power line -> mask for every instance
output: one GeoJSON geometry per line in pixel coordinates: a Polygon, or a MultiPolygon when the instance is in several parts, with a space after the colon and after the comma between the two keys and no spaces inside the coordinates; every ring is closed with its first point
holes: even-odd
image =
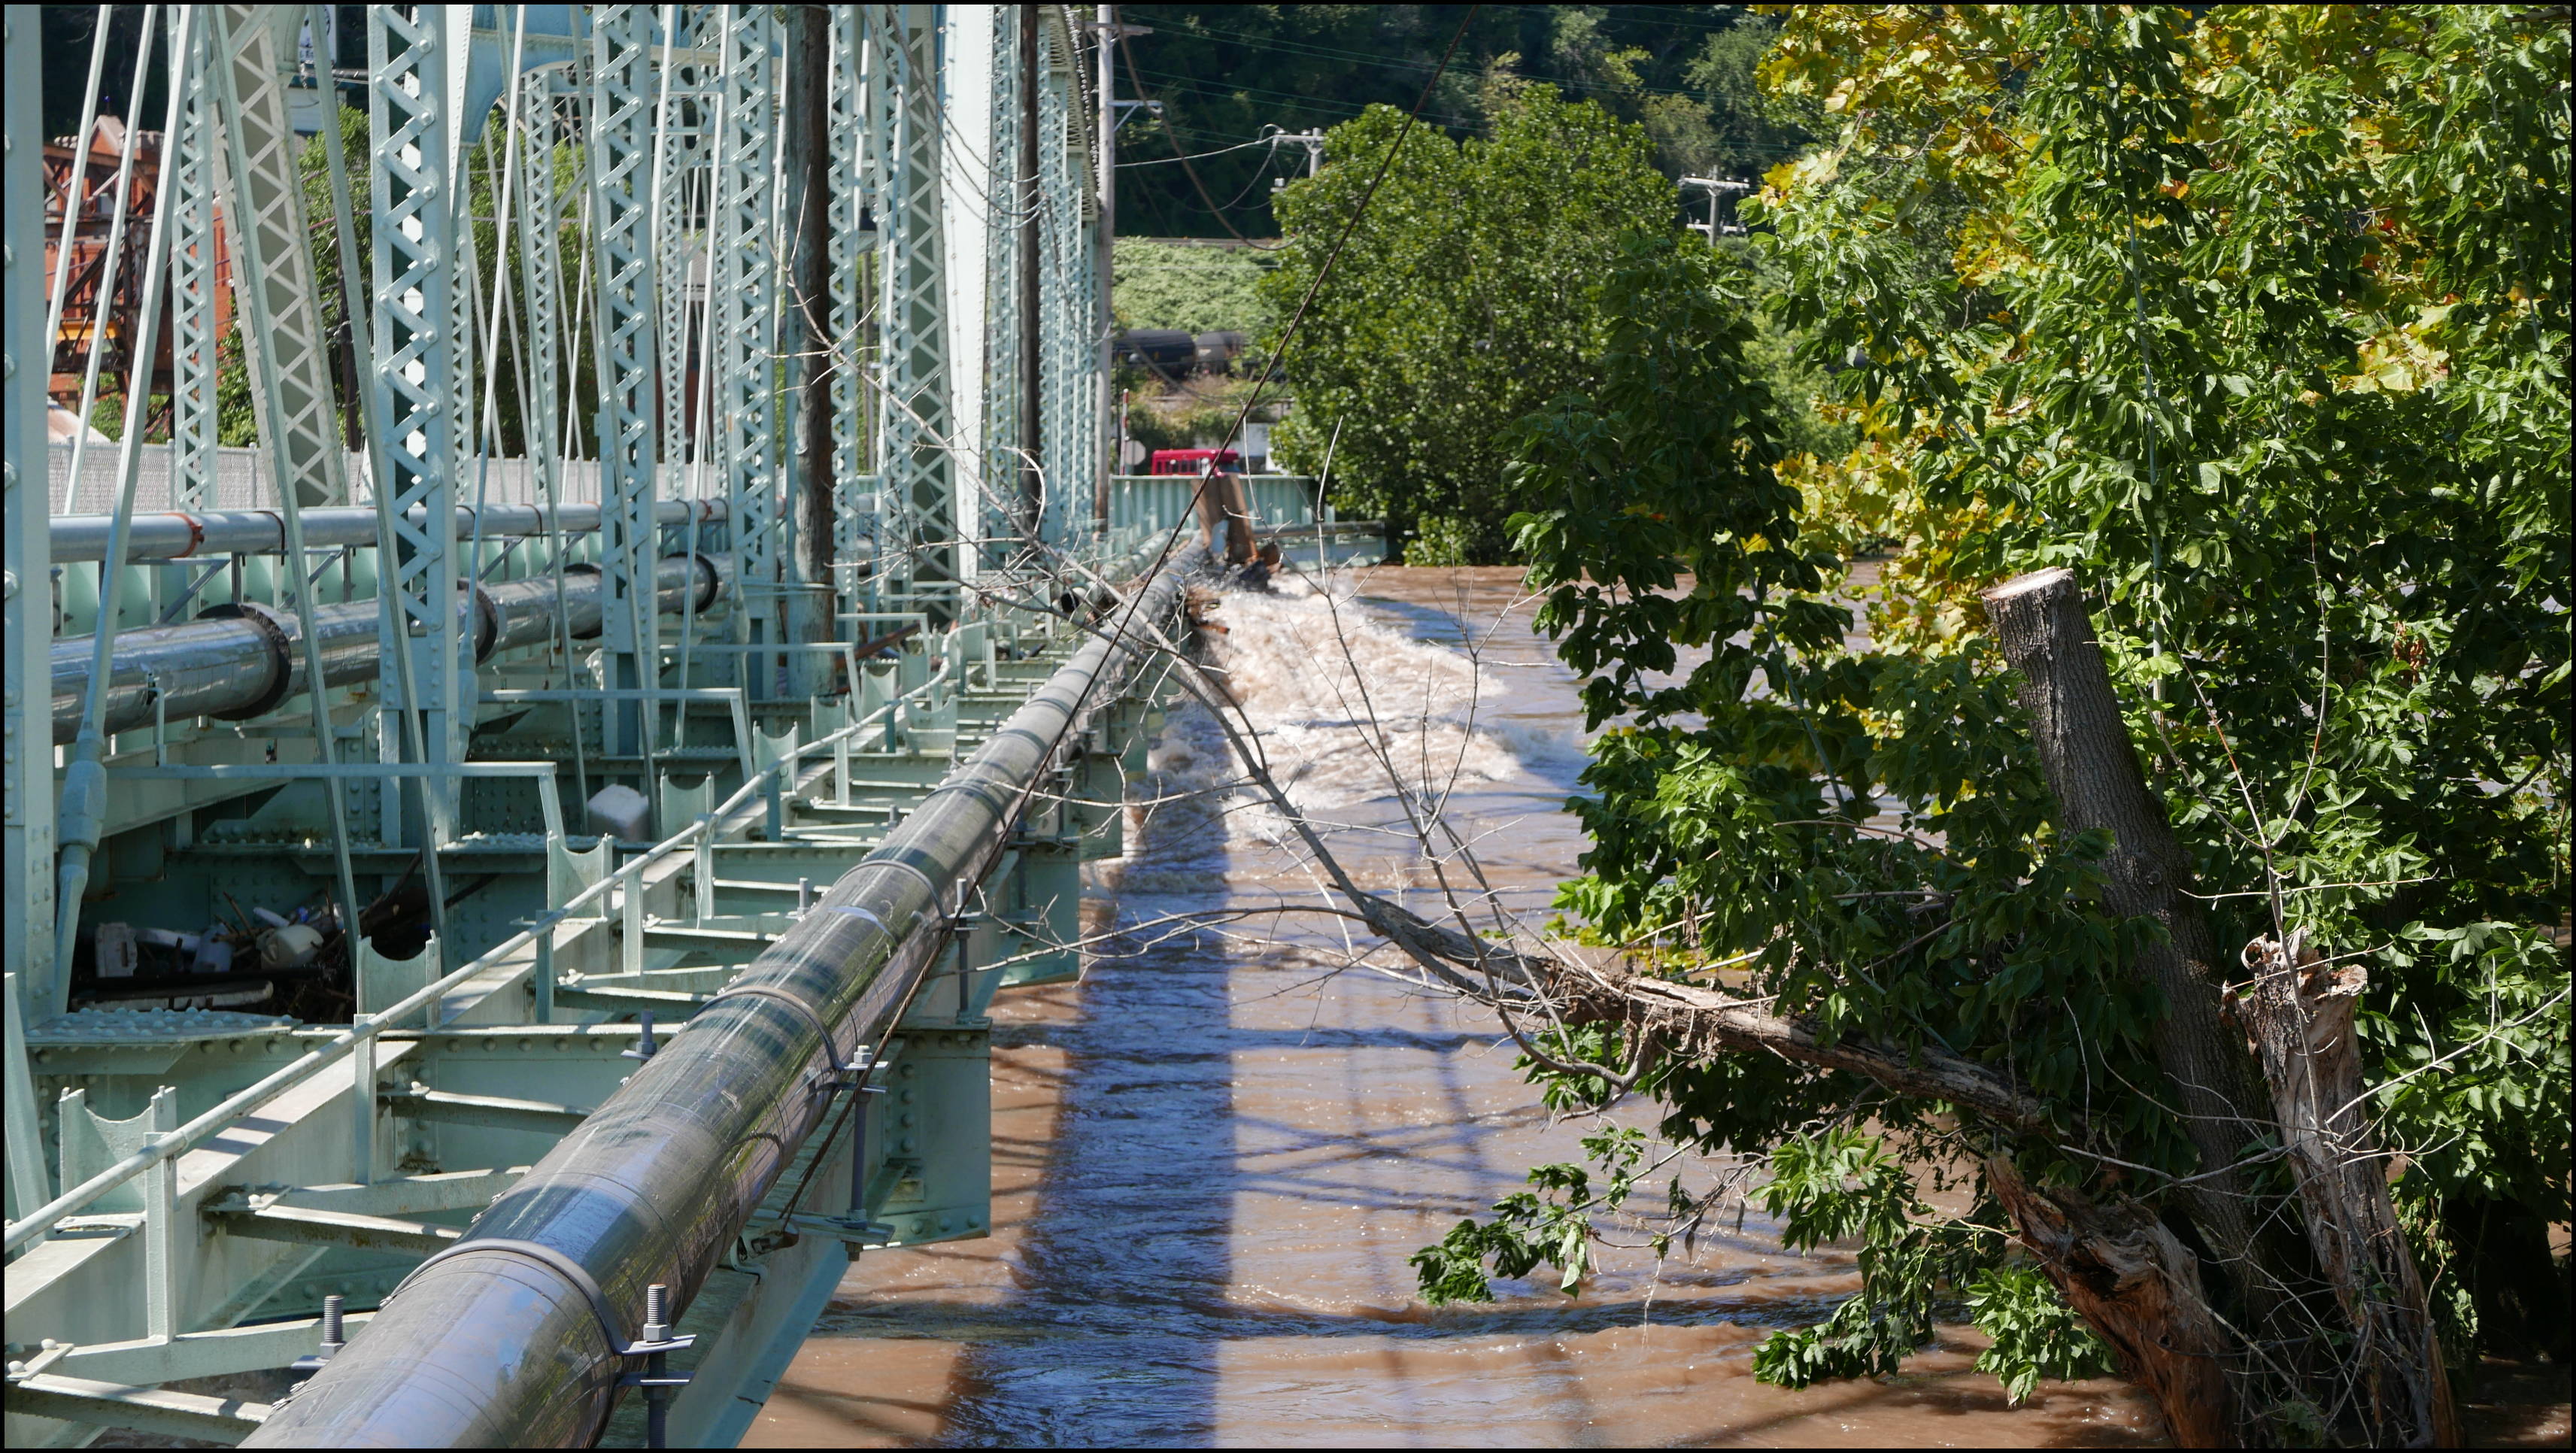
{"type": "MultiPolygon", "coordinates": [[[[1130,63],[1131,77],[1151,77],[1167,91],[1175,89],[1217,101],[1248,101],[1256,96],[1312,111],[1347,117],[1363,114],[1369,106],[1383,102],[1357,102],[1248,85],[1213,82],[1197,77],[1130,63]]],[[[1472,135],[1485,136],[1490,130],[1490,119],[1424,112],[1424,118],[1472,135]]],[[[1744,141],[1737,149],[1784,159],[1802,155],[1807,148],[1797,143],[1744,141]]],[[[1629,93],[1704,101],[1715,95],[1640,86],[1629,93]]],[[[1614,94],[1573,81],[1565,84],[1579,96],[1614,94]]],[[[1175,133],[1181,128],[1167,116],[1164,124],[1175,133]]],[[[1560,82],[1542,80],[1536,83],[1554,85],[1560,82]]]]}
{"type": "MultiPolygon", "coordinates": [[[[1276,378],[1312,304],[1335,267],[1349,239],[1364,218],[1419,115],[1480,7],[1470,4],[1443,55],[1440,65],[1425,85],[1394,141],[1389,145],[1366,190],[1289,319],[1267,369],[1260,376],[1217,447],[1220,453],[1232,446],[1271,379],[1276,378]]],[[[1177,525],[1167,537],[1148,578],[1158,571],[1181,534],[1177,525]]],[[[1204,475],[1198,485],[1201,493],[1207,488],[1204,475]]],[[[1133,61],[1128,57],[1129,69],[1133,81],[1133,61]]]]}
{"type": "Polygon", "coordinates": [[[1275,151],[1278,137],[1272,136],[1189,155],[1116,163],[1117,169],[1170,164],[1175,161],[1188,161],[1268,145],[1275,151]]]}
{"type": "MultiPolygon", "coordinates": [[[[1258,247],[1237,228],[1224,209],[1218,207],[1191,162],[1191,158],[1182,148],[1178,128],[1167,123],[1166,134],[1190,182],[1210,211],[1229,232],[1248,245],[1258,247]]],[[[1146,100],[1145,90],[1124,31],[1117,32],[1114,39],[1130,77],[1130,84],[1140,102],[1146,100]]],[[[1238,204],[1242,199],[1241,193],[1233,200],[1238,204]]],[[[1261,173],[1255,172],[1256,182],[1261,173]]]]}
{"type": "MultiPolygon", "coordinates": [[[[1253,96],[1265,97],[1309,108],[1356,116],[1378,102],[1353,102],[1245,85],[1222,86],[1193,77],[1145,68],[1143,73],[1153,75],[1163,84],[1199,93],[1214,99],[1244,99],[1253,96]]],[[[1423,118],[1464,130],[1479,130],[1484,124],[1480,119],[1425,112],[1423,118]]]]}
{"type": "MultiPolygon", "coordinates": [[[[1202,23],[1197,24],[1199,32],[1250,48],[1321,59],[1353,61],[1362,64],[1417,72],[1428,62],[1338,47],[1307,41],[1259,37],[1202,23]]],[[[1625,87],[1594,87],[1575,80],[1574,85],[1584,89],[1692,99],[1700,99],[1699,94],[1688,90],[1639,84],[1625,87]]],[[[1711,35],[1727,33],[1721,30],[1710,30],[1711,35]]]]}

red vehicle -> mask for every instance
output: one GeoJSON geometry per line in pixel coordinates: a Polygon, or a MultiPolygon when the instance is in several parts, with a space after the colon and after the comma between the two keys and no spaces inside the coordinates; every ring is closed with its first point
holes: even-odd
{"type": "Polygon", "coordinates": [[[1148,472],[1153,475],[1201,475],[1211,464],[1216,468],[1239,472],[1243,466],[1240,455],[1235,450],[1188,449],[1154,450],[1150,457],[1148,472]]]}

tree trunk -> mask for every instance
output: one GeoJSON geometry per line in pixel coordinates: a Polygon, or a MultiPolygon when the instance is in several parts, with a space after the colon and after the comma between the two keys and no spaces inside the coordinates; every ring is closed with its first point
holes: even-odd
{"type": "Polygon", "coordinates": [[[2247,1248],[2253,1256],[2226,1258],[2239,1296],[2260,1320],[2277,1299],[2282,1267],[2267,1267],[2249,1214],[2247,1178],[2233,1166],[2269,1127],[2261,1090],[2242,1039],[2223,1022],[2224,975],[2207,918],[2190,894],[2195,882],[2190,857],[2173,835],[2161,803],[2148,791],[2072,572],[2059,568],[2023,575],[1983,594],[1993,633],[2006,659],[2025,679],[2020,693],[2047,782],[2060,803],[2060,826],[2068,832],[2107,829],[2116,843],[2107,867],[2103,906],[2116,915],[2152,917],[2165,927],[2168,941],[2141,949],[2138,968],[2164,993],[2168,1012],[2151,1039],[2174,1102],[2200,1157],[2202,1174],[2188,1190],[2190,1211],[2212,1247],[2247,1248]]]}
{"type": "MultiPolygon", "coordinates": [[[[2243,956],[2257,979],[2241,997],[2228,991],[2208,917],[2194,896],[2191,863],[2145,783],[2072,573],[2054,568],[2020,577],[1984,594],[1994,634],[2008,661],[2021,673],[2036,746],[2067,830],[2106,829],[2115,839],[2103,898],[2110,912],[2153,917],[2167,928],[2167,942],[2141,951],[2140,968],[2164,991],[2169,1011],[2152,1041],[2205,1168],[2185,1190],[2188,1208],[2275,1351],[2269,1376],[2286,1375],[2331,1427],[2369,1445],[2426,1446],[2456,1442],[2457,1426],[2428,1305],[2369,1139],[2352,1015],[2362,971],[2326,974],[2294,933],[2289,949],[2261,938],[2243,956]],[[2254,1233],[2247,1179],[2231,1167],[2256,1136],[2277,1136],[2298,1189],[2310,1240],[2304,1262],[2254,1233]],[[2320,1271],[2334,1292],[2341,1322],[2293,1293],[2320,1271]]],[[[2024,1193],[2015,1217],[2078,1309],[2132,1358],[2137,1355],[2097,1313],[2137,1316],[2154,1309],[2154,1298],[2129,1307],[2102,1298],[2079,1269],[2057,1263],[2040,1203],[2024,1193]]],[[[2056,1239],[2077,1255],[2098,1240],[2063,1198],[2053,1198],[2073,1231],[2056,1239]]],[[[2235,1369],[2232,1415],[2258,1419],[2249,1366],[2235,1369]]],[[[2199,1338],[2191,1308],[2166,1297],[2178,1322],[2159,1345],[2183,1345],[2199,1338]]],[[[2138,1365],[2173,1419],[2188,1416],[2142,1362],[2138,1365]]],[[[2179,1442],[2202,1441],[2176,1421],[2179,1442]]]]}
{"type": "Polygon", "coordinates": [[[1256,552],[1253,524],[1244,483],[1239,475],[1217,468],[1203,478],[1197,496],[1197,513],[1210,552],[1221,552],[1225,564],[1239,567],[1252,563],[1256,552]]]}
{"type": "Polygon", "coordinates": [[[2425,1447],[2457,1444],[2458,1430],[2442,1356],[2420,1275],[2398,1223],[2367,1116],[2352,1017],[2367,974],[2358,963],[2330,970],[2307,944],[2303,931],[2292,931],[2287,949],[2267,936],[2248,945],[2244,958],[2256,977],[2230,1004],[2253,1038],[2270,1086],[2283,1149],[2294,1173],[2317,1260],[2344,1313],[2354,1343],[2346,1355],[2360,1394],[2361,1440],[2371,1446],[2425,1447]]]}
{"type": "Polygon", "coordinates": [[[1987,1184],[2015,1224],[2020,1237],[2078,1313],[2114,1348],[2131,1374],[2156,1398],[2174,1443],[2184,1447],[2237,1447],[2244,1443],[2232,1376],[2240,1354],[2237,1340],[2206,1304],[2197,1259],[2146,1207],[2124,1198],[2100,1205],[2072,1190],[2034,1188],[2024,1181],[2008,1156],[1997,1155],[1985,1161],[1987,1184]]]}

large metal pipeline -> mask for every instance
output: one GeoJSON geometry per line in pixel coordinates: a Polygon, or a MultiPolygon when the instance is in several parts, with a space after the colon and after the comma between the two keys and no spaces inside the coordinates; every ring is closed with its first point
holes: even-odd
{"type": "MultiPolygon", "coordinates": [[[[284,515],[264,509],[211,512],[137,513],[129,523],[126,552],[128,561],[187,559],[234,554],[281,554],[285,549],[284,515]]],[[[489,505],[480,511],[479,528],[483,538],[590,533],[602,527],[600,505],[575,503],[552,508],[524,505],[489,505]]],[[[378,518],[372,506],[307,508],[300,515],[306,549],[376,545],[378,518]]],[[[109,515],[56,516],[49,524],[49,555],[54,563],[102,561],[106,556],[114,517],[109,515]]],[[[658,501],[655,512],[657,526],[680,526],[724,521],[728,504],[722,499],[658,501]]],[[[479,526],[476,509],[456,506],[458,539],[472,538],[479,526]]],[[[415,507],[411,519],[424,522],[426,511],[415,507]]]]}
{"type": "MultiPolygon", "coordinates": [[[[112,733],[150,725],[158,714],[175,721],[201,716],[238,720],[261,716],[306,689],[306,662],[300,622],[293,612],[248,602],[218,607],[185,624],[120,631],[115,638],[103,729],[112,733]]],[[[547,577],[459,590],[460,628],[471,632],[476,663],[501,651],[549,641],[559,632],[555,582],[547,577]]],[[[320,607],[313,614],[326,687],[372,679],[379,672],[379,602],[371,599],[320,607]]],[[[663,612],[709,608],[732,580],[730,555],[684,555],[661,559],[656,568],[657,603],[663,612]]],[[[61,744],[75,739],[92,667],[92,637],[58,639],[51,650],[53,740],[61,744]]],[[[602,629],[602,578],[593,566],[569,566],[565,572],[560,618],[575,640],[596,637],[602,629]]]]}
{"type": "MultiPolygon", "coordinates": [[[[954,912],[998,856],[1037,781],[1085,718],[1112,699],[1129,663],[1142,653],[1143,627],[1128,625],[1086,645],[870,854],[571,1134],[388,1301],[369,1326],[246,1440],[243,1447],[569,1447],[590,1445],[614,1405],[622,1362],[601,1317],[612,1318],[620,1341],[636,1338],[647,1285],[662,1282],[683,1309],[832,1103],[841,1056],[882,1041],[919,977],[945,943],[954,912]],[[602,1307],[562,1267],[577,1267],[601,1294],[602,1307]]],[[[1136,619],[1159,623],[1170,615],[1184,570],[1176,564],[1159,573],[1132,604],[1136,619]]],[[[1123,603],[1109,622],[1131,620],[1123,603]]]]}

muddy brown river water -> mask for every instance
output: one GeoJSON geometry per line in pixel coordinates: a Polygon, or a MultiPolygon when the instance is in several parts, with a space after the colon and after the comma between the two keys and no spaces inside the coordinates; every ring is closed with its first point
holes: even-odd
{"type": "MultiPolygon", "coordinates": [[[[1901,1377],[1784,1392],[1752,1381],[1752,1348],[1774,1329],[1816,1321],[1857,1286],[1848,1254],[1786,1255],[1759,1213],[1658,1266],[1648,1250],[1610,1248],[1580,1297],[1562,1297],[1549,1280],[1497,1283],[1495,1304],[1426,1309],[1406,1257],[1518,1185],[1530,1165],[1578,1157],[1582,1124],[1550,1125],[1489,1018],[1345,962],[1335,919],[1288,913],[1194,927],[1170,916],[1321,900],[1269,812],[1210,791],[1229,778],[1224,743],[1196,709],[1177,709],[1132,796],[1163,799],[1130,822],[1129,858],[1105,867],[1100,888],[1129,932],[1071,985],[1007,992],[994,1007],[994,1236],[860,1258],[748,1436],[746,1446],[1245,1444],[1314,1446],[1740,1444],[1762,1446],[2131,1445],[2159,1438],[2150,1404],[2116,1380],[2049,1386],[2018,1410],[1972,1364],[1981,1342],[1954,1326],[1901,1377]]],[[[1584,844],[1563,804],[1583,760],[1573,679],[1512,605],[1516,571],[1383,569],[1336,578],[1340,603],[1293,582],[1276,597],[1229,597],[1222,611],[1230,676],[1291,791],[1366,883],[1436,903],[1385,772],[1449,787],[1446,810],[1508,908],[1538,921],[1584,844]],[[1391,724],[1372,751],[1367,719],[1391,724]]]]}

